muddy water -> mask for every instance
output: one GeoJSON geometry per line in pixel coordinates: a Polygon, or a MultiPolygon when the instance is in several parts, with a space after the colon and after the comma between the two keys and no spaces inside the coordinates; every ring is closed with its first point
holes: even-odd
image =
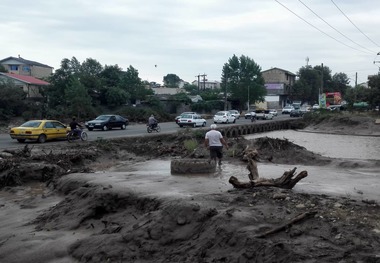
{"type": "Polygon", "coordinates": [[[305,132],[301,131],[287,130],[278,131],[249,135],[244,138],[251,139],[267,136],[273,138],[287,139],[294,143],[304,147],[308,150],[322,155],[327,157],[336,158],[349,158],[367,160],[380,160],[380,137],[366,136],[337,135],[305,132]]]}

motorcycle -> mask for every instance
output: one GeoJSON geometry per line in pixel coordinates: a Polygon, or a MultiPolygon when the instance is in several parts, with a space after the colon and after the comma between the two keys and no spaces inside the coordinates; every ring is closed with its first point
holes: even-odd
{"type": "Polygon", "coordinates": [[[153,131],[160,132],[161,130],[161,129],[158,123],[154,126],[156,127],[152,127],[152,125],[147,124],[147,132],[150,133],[153,131]]]}
{"type": "Polygon", "coordinates": [[[66,137],[68,141],[69,142],[73,142],[71,141],[77,140],[79,139],[83,141],[87,141],[88,137],[87,133],[82,129],[78,129],[76,130],[72,130],[68,132],[67,133],[66,137]]]}
{"type": "Polygon", "coordinates": [[[256,120],[256,116],[252,115],[251,118],[251,122],[255,122],[256,120]]]}

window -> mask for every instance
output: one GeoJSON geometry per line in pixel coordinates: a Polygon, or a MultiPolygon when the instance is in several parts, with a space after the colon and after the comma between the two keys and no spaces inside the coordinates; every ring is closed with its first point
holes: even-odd
{"type": "Polygon", "coordinates": [[[24,72],[30,72],[30,67],[28,66],[23,66],[22,69],[24,72]]]}
{"type": "Polygon", "coordinates": [[[18,71],[18,65],[9,65],[10,70],[13,71],[18,71]]]}
{"type": "Polygon", "coordinates": [[[44,128],[54,128],[54,127],[53,123],[49,122],[46,122],[44,126],[44,128]]]}

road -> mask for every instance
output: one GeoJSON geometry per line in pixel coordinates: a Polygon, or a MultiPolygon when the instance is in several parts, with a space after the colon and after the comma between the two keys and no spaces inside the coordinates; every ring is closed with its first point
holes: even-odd
{"type": "MultiPolygon", "coordinates": [[[[150,133],[152,134],[148,134],[146,128],[146,124],[129,124],[125,130],[116,129],[107,131],[93,130],[95,131],[86,131],[88,134],[88,141],[94,141],[98,139],[105,139],[122,137],[137,136],[143,135],[150,136],[157,133],[155,132],[150,133]]],[[[26,144],[31,145],[40,144],[36,142],[28,141],[25,143],[19,143],[15,140],[12,140],[8,134],[0,134],[0,149],[10,149],[21,148],[26,144]]],[[[183,130],[185,128],[181,128],[174,122],[164,122],[160,123],[161,129],[161,133],[171,133],[183,130]]],[[[244,117],[237,120],[235,124],[247,124],[252,122],[248,119],[244,119],[244,117]]],[[[280,115],[276,117],[271,121],[282,120],[289,118],[289,115],[280,115]]],[[[44,144],[56,144],[69,143],[65,140],[60,141],[49,141],[44,144]]],[[[213,122],[212,118],[207,120],[206,128],[210,126],[213,122]]],[[[269,122],[272,120],[259,120],[256,122],[269,122]]],[[[232,124],[218,124],[222,126],[227,125],[234,125],[232,124]]],[[[189,128],[192,129],[201,129],[199,128],[189,128]]]]}

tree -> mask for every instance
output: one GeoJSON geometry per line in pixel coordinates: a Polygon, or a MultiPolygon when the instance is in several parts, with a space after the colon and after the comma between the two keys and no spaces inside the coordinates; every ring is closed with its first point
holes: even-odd
{"type": "Polygon", "coordinates": [[[371,107],[374,108],[377,106],[380,106],[380,75],[370,76],[368,84],[370,88],[369,89],[369,99],[368,101],[371,107]]]}
{"type": "Polygon", "coordinates": [[[181,80],[176,74],[167,74],[163,79],[164,85],[170,88],[178,88],[181,80]]]}
{"type": "Polygon", "coordinates": [[[191,95],[197,95],[199,94],[198,87],[197,85],[190,84],[186,83],[183,88],[191,95]]]}
{"type": "Polygon", "coordinates": [[[291,90],[290,98],[293,100],[300,100],[303,102],[318,103],[319,93],[325,92],[327,91],[328,83],[331,83],[331,71],[328,66],[323,66],[318,65],[313,68],[312,66],[301,67],[298,73],[299,78],[294,85],[292,92],[291,90]]]}
{"type": "Polygon", "coordinates": [[[0,80],[0,119],[7,119],[15,115],[20,115],[25,109],[25,103],[26,93],[21,89],[15,86],[13,80],[0,80]]]}
{"type": "Polygon", "coordinates": [[[340,92],[343,98],[346,93],[347,88],[348,90],[349,84],[349,80],[348,76],[344,73],[340,72],[341,73],[335,73],[332,78],[332,81],[326,86],[324,91],[335,92],[340,92]]]}
{"type": "Polygon", "coordinates": [[[117,87],[112,87],[107,89],[106,95],[107,105],[111,106],[112,107],[119,106],[124,104],[128,101],[129,97],[129,94],[125,91],[124,90],[117,87]]]}
{"type": "Polygon", "coordinates": [[[7,72],[7,71],[4,66],[0,64],[0,72],[8,73],[7,72]]]}
{"type": "Polygon", "coordinates": [[[67,101],[68,110],[68,114],[72,115],[76,115],[79,119],[80,117],[81,116],[87,116],[89,111],[91,111],[91,98],[88,94],[86,87],[77,79],[74,78],[69,84],[65,90],[65,97],[67,101]]]}
{"type": "Polygon", "coordinates": [[[145,86],[139,76],[138,70],[131,66],[130,65],[126,72],[122,75],[122,78],[120,83],[118,87],[124,90],[128,93],[129,93],[130,101],[135,104],[137,100],[143,100],[145,99],[147,95],[153,95],[153,91],[145,86]]]}
{"type": "Polygon", "coordinates": [[[239,108],[241,110],[245,108],[244,105],[248,102],[250,104],[259,101],[265,101],[266,89],[264,85],[264,80],[261,74],[261,67],[252,59],[248,57],[243,55],[239,58],[234,54],[223,67],[222,78],[222,89],[225,93],[230,94],[230,99],[238,102],[239,108]]]}

